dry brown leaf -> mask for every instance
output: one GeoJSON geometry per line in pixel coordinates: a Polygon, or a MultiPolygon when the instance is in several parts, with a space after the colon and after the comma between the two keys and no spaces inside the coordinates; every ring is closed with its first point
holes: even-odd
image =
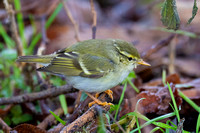
{"type": "Polygon", "coordinates": [[[12,129],[11,131],[17,131],[17,133],[46,133],[46,131],[35,126],[30,124],[21,124],[17,126],[12,129]]]}

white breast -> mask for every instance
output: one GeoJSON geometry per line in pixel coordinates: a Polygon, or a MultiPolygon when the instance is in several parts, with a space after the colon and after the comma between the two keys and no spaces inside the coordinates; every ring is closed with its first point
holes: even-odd
{"type": "Polygon", "coordinates": [[[109,73],[103,77],[94,79],[90,78],[83,77],[77,76],[72,76],[66,77],[68,83],[74,87],[74,88],[88,92],[102,92],[111,88],[117,85],[123,81],[128,75],[135,66],[132,64],[128,65],[121,64],[119,68],[114,70],[114,71],[109,73]]]}

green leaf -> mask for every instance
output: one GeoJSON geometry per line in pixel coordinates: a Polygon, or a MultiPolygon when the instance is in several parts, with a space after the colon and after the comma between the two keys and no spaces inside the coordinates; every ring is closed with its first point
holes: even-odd
{"type": "Polygon", "coordinates": [[[198,9],[197,5],[196,0],[194,0],[194,3],[192,13],[192,17],[188,20],[188,24],[190,24],[196,15],[198,10],[198,9]]]}
{"type": "Polygon", "coordinates": [[[13,116],[20,116],[22,113],[22,109],[20,105],[14,105],[16,106],[12,107],[11,112],[13,116]]]}
{"type": "Polygon", "coordinates": [[[176,1],[174,0],[165,0],[161,11],[161,20],[164,26],[165,26],[169,29],[177,30],[179,28],[180,24],[180,20],[177,10],[176,5],[176,1]]]}
{"type": "Polygon", "coordinates": [[[19,116],[15,116],[12,118],[12,122],[16,125],[20,123],[22,123],[32,120],[32,116],[29,114],[24,114],[19,116]]]}

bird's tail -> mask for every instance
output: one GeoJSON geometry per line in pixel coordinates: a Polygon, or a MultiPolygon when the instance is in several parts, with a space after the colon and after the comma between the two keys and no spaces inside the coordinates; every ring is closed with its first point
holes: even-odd
{"type": "Polygon", "coordinates": [[[15,61],[19,62],[23,62],[34,63],[39,63],[46,64],[50,63],[53,58],[57,56],[55,55],[40,55],[42,56],[36,55],[33,55],[29,56],[19,56],[17,60],[15,61]]]}

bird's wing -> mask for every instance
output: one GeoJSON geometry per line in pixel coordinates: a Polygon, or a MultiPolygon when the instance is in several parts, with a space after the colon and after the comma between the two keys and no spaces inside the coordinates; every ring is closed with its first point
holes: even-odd
{"type": "Polygon", "coordinates": [[[114,69],[114,63],[110,60],[104,57],[89,55],[90,54],[85,54],[80,56],[78,53],[74,52],[60,52],[51,62],[48,66],[42,67],[37,70],[42,71],[43,71],[59,74],[70,76],[79,76],[91,78],[97,78],[101,77],[105,74],[114,69]]]}

